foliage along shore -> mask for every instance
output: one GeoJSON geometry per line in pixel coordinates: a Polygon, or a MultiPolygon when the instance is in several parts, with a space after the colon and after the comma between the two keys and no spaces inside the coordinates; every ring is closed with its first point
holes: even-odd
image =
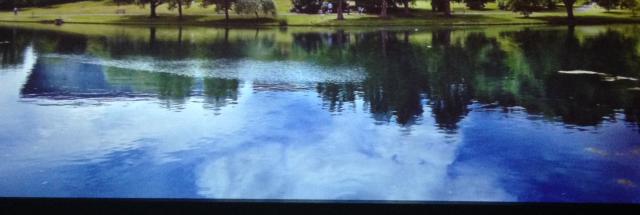
{"type": "MultiPolygon", "coordinates": [[[[149,4],[117,4],[112,0],[102,1],[84,1],[61,4],[45,7],[22,8],[16,16],[12,11],[0,12],[0,22],[11,22],[52,23],[57,19],[62,19],[65,23],[84,24],[120,24],[143,25],[186,25],[209,26],[359,26],[414,26],[471,25],[512,25],[535,24],[565,24],[586,25],[609,24],[640,24],[640,17],[634,16],[629,10],[595,8],[588,11],[576,12],[573,19],[567,19],[565,8],[561,5],[552,10],[538,10],[525,16],[519,13],[499,9],[499,2],[486,3],[482,10],[470,10],[464,2],[451,4],[450,15],[437,11],[433,11],[429,1],[415,1],[408,10],[410,15],[400,8],[392,9],[385,18],[378,13],[361,14],[356,12],[342,14],[345,20],[337,20],[336,13],[328,14],[314,14],[296,13],[289,11],[296,6],[289,0],[274,0],[276,7],[264,13],[247,15],[232,13],[224,13],[224,7],[219,7],[214,4],[222,1],[211,1],[212,7],[204,7],[197,3],[193,5],[182,5],[180,10],[182,15],[178,15],[176,8],[170,4],[163,4],[156,7],[156,17],[149,17],[149,4]],[[126,11],[126,13],[116,13],[116,11],[126,11]]],[[[238,10],[228,5],[228,9],[238,10]]]]}

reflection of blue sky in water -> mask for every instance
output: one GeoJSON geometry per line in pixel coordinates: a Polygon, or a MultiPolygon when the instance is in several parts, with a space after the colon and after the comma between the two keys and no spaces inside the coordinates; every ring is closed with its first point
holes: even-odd
{"type": "Polygon", "coordinates": [[[336,113],[326,112],[317,93],[309,90],[287,91],[257,90],[251,79],[241,81],[237,103],[226,105],[215,111],[205,108],[203,96],[191,96],[178,110],[161,108],[154,99],[140,101],[77,99],[70,105],[48,105],[51,101],[20,102],[20,89],[36,59],[30,51],[23,67],[0,72],[0,81],[5,88],[0,94],[0,105],[0,150],[3,161],[0,165],[0,196],[134,197],[162,197],[292,199],[440,200],[507,201],[640,201],[637,185],[620,183],[619,179],[639,179],[638,154],[632,148],[638,134],[621,122],[606,121],[597,127],[566,128],[563,124],[542,120],[517,109],[507,112],[472,107],[472,111],[459,124],[459,130],[454,133],[438,130],[428,106],[419,123],[407,128],[394,123],[376,124],[360,99],[355,101],[355,108],[336,113]],[[606,144],[609,137],[629,136],[614,145],[606,144]]]}

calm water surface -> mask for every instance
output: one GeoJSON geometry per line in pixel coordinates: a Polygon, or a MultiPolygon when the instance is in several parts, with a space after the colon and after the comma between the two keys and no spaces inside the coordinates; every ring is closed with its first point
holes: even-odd
{"type": "Polygon", "coordinates": [[[542,27],[402,29],[320,29],[314,28],[256,29],[84,26],[67,25],[56,28],[49,26],[0,26],[0,196],[8,197],[133,197],[166,198],[469,201],[600,202],[640,202],[640,26],[542,27]]]}

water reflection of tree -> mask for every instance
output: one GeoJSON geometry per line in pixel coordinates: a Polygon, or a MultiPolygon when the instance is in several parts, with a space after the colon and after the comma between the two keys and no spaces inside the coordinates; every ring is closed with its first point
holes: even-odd
{"type": "Polygon", "coordinates": [[[544,83],[544,93],[536,97],[527,97],[520,95],[515,95],[520,99],[520,103],[530,111],[537,111],[550,117],[560,117],[564,122],[579,125],[594,125],[606,118],[614,117],[615,110],[625,108],[625,112],[631,112],[627,103],[633,99],[632,92],[627,89],[638,84],[626,81],[611,82],[603,81],[602,77],[594,75],[569,75],[557,73],[561,70],[583,70],[609,74],[617,76],[640,77],[639,53],[635,49],[638,42],[615,31],[608,31],[585,39],[581,44],[578,40],[573,29],[569,27],[568,31],[521,31],[508,35],[518,46],[522,51],[524,60],[533,69],[529,72],[544,83]],[[531,108],[529,104],[534,104],[535,108],[531,108]]]}
{"type": "Polygon", "coordinates": [[[326,101],[326,106],[329,111],[342,111],[345,103],[352,103],[356,100],[356,96],[357,86],[355,83],[319,83],[317,86],[317,91],[320,95],[323,100],[326,101]]]}
{"type": "Polygon", "coordinates": [[[418,49],[410,44],[399,34],[382,31],[378,34],[369,34],[363,35],[359,40],[357,45],[362,48],[359,57],[369,59],[363,64],[369,75],[363,84],[364,98],[375,118],[379,120],[389,120],[389,116],[395,115],[397,122],[401,124],[410,124],[414,123],[416,118],[423,112],[421,102],[421,92],[426,82],[422,66],[419,62],[422,50],[418,49]]]}
{"type": "MultiPolygon", "coordinates": [[[[408,31],[388,31],[358,32],[336,31],[316,33],[292,33],[288,48],[274,38],[269,30],[237,30],[221,29],[213,32],[217,35],[206,41],[195,41],[185,36],[184,29],[177,28],[173,38],[167,38],[166,29],[149,28],[149,36],[142,39],[125,34],[106,37],[89,37],[59,33],[26,31],[15,36],[2,33],[2,39],[16,41],[16,48],[3,48],[2,60],[14,65],[21,56],[25,46],[33,39],[35,49],[45,52],[98,55],[102,58],[126,58],[138,56],[156,58],[161,60],[224,59],[234,60],[251,59],[270,61],[283,59],[312,62],[325,67],[338,68],[347,65],[363,69],[368,77],[361,83],[318,83],[317,90],[329,111],[342,111],[346,104],[362,99],[374,118],[380,121],[392,121],[409,126],[421,117],[425,107],[429,108],[438,126],[444,129],[454,131],[458,123],[468,112],[468,106],[474,100],[499,107],[523,106],[529,113],[539,114],[571,124],[582,125],[595,125],[620,110],[629,122],[638,122],[639,115],[638,92],[628,89],[638,87],[638,82],[628,81],[607,82],[594,75],[559,75],[558,70],[586,70],[618,76],[640,78],[640,61],[637,38],[629,36],[637,33],[612,30],[586,36],[571,28],[564,30],[525,30],[503,32],[496,36],[489,36],[482,32],[463,32],[447,29],[437,29],[430,32],[430,41],[414,42],[415,33],[408,31]]],[[[237,98],[238,81],[205,78],[201,87],[193,77],[165,73],[129,72],[122,78],[142,80],[132,85],[158,95],[160,99],[182,102],[194,93],[194,88],[205,87],[202,91],[210,103],[219,106],[237,98]]],[[[111,83],[114,75],[108,72],[111,83]]]]}
{"type": "Polygon", "coordinates": [[[411,34],[404,32],[379,32],[354,34],[354,40],[339,49],[348,50],[348,56],[326,47],[327,34],[313,35],[305,34],[303,38],[293,39],[299,42],[301,47],[312,55],[321,55],[318,62],[325,64],[337,64],[348,62],[364,67],[368,75],[361,87],[342,84],[319,84],[318,90],[331,111],[341,110],[343,102],[352,102],[356,97],[343,95],[362,95],[374,117],[379,120],[388,121],[394,116],[399,124],[411,124],[422,112],[421,95],[425,95],[437,124],[443,129],[455,130],[458,123],[468,111],[468,106],[474,100],[487,104],[495,103],[500,107],[523,106],[531,113],[540,113],[552,118],[558,117],[565,123],[580,125],[594,125],[607,118],[612,118],[617,109],[623,109],[628,121],[637,122],[638,115],[637,92],[628,90],[638,84],[632,81],[607,82],[598,76],[562,75],[559,70],[588,70],[612,75],[638,78],[640,69],[636,40],[612,30],[587,38],[580,42],[571,28],[567,30],[526,30],[504,33],[497,37],[488,37],[483,33],[468,33],[463,38],[452,39],[450,29],[433,30],[431,45],[406,43],[411,34]]]}
{"type": "Polygon", "coordinates": [[[193,96],[203,96],[206,103],[210,108],[217,109],[226,105],[231,101],[237,100],[239,82],[236,80],[216,78],[206,78],[202,79],[202,84],[197,84],[198,80],[193,77],[169,73],[151,72],[114,69],[112,69],[108,70],[109,83],[113,86],[121,90],[130,90],[138,95],[147,94],[156,95],[163,102],[162,104],[168,107],[180,106],[186,102],[186,100],[193,96]]]}
{"type": "Polygon", "coordinates": [[[238,90],[239,84],[238,80],[233,79],[211,78],[204,78],[204,90],[205,100],[208,104],[212,105],[215,110],[226,105],[231,101],[236,101],[238,97],[238,90]]]}
{"type": "Polygon", "coordinates": [[[20,31],[14,28],[13,29],[7,28],[0,28],[0,67],[13,66],[17,65],[23,62],[24,52],[30,41],[30,37],[22,34],[29,34],[26,32],[20,31]]]}
{"type": "Polygon", "coordinates": [[[15,65],[22,63],[25,49],[31,44],[34,44],[34,49],[38,52],[53,52],[63,54],[79,54],[84,52],[87,47],[87,39],[84,35],[65,33],[61,33],[42,30],[28,30],[16,28],[0,28],[0,65],[15,65]]]}
{"type": "MultiPolygon", "coordinates": [[[[490,40],[482,34],[473,34],[467,37],[465,41],[451,42],[451,30],[444,29],[432,32],[432,45],[428,47],[410,43],[411,32],[390,32],[384,31],[372,33],[363,33],[354,35],[355,41],[348,47],[351,55],[346,57],[335,54],[331,55],[331,59],[341,58],[346,59],[337,61],[349,61],[361,66],[367,71],[367,78],[362,85],[362,95],[375,119],[382,121],[388,121],[394,117],[399,124],[409,125],[415,122],[421,115],[423,111],[422,101],[428,99],[437,124],[444,129],[455,129],[460,119],[468,112],[467,107],[472,98],[474,75],[482,75],[492,77],[497,77],[506,74],[506,66],[495,59],[505,57],[505,52],[500,49],[495,39],[490,40]]],[[[327,95],[340,95],[335,85],[319,87],[319,91],[328,102],[331,110],[340,109],[332,107],[352,98],[327,95]]],[[[316,44],[311,47],[323,47],[322,43],[308,41],[314,37],[309,36],[303,40],[307,44],[316,44]]],[[[353,87],[342,87],[341,90],[355,90],[361,88],[353,87]]],[[[358,94],[353,92],[341,93],[351,95],[358,94]]]]}
{"type": "Polygon", "coordinates": [[[352,83],[320,83],[317,88],[322,97],[326,101],[329,111],[341,111],[344,102],[352,102],[356,99],[356,95],[361,95],[374,118],[380,121],[390,121],[394,116],[399,124],[409,124],[414,123],[416,118],[423,112],[421,102],[421,87],[425,81],[420,71],[422,67],[415,63],[420,54],[420,50],[409,44],[403,35],[384,31],[373,33],[361,33],[352,35],[339,31],[332,34],[322,33],[316,33],[294,34],[294,41],[304,50],[309,52],[319,63],[327,65],[342,65],[349,64],[364,67],[369,77],[359,86],[352,83]]]}
{"type": "Polygon", "coordinates": [[[202,79],[203,84],[197,84],[198,80],[193,77],[169,73],[142,71],[138,71],[113,67],[103,67],[98,65],[77,63],[63,58],[44,58],[37,61],[21,92],[23,97],[33,97],[59,99],[94,98],[143,98],[154,97],[159,99],[161,105],[168,108],[180,108],[191,96],[203,96],[205,102],[213,108],[218,109],[237,99],[238,80],[233,80],[210,78],[202,79]]]}

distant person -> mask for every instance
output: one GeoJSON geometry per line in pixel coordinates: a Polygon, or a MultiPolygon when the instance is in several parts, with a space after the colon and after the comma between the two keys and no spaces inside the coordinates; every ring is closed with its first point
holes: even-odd
{"type": "Polygon", "coordinates": [[[14,15],[18,15],[18,8],[16,7],[15,6],[13,10],[14,14],[14,15]]]}
{"type": "Polygon", "coordinates": [[[327,6],[328,10],[327,14],[328,13],[332,13],[332,11],[333,5],[330,1],[327,6]]]}
{"type": "Polygon", "coordinates": [[[363,14],[365,9],[363,8],[365,7],[359,6],[358,9],[359,14],[363,14]]]}

